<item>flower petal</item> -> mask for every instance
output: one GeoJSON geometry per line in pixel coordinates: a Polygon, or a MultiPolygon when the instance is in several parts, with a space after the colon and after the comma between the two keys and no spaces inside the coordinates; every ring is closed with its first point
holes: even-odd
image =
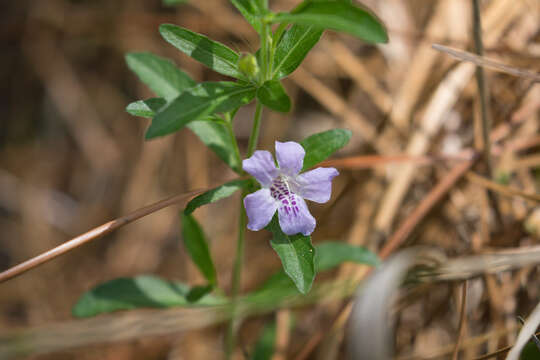
{"type": "Polygon", "coordinates": [[[281,172],[289,176],[294,176],[299,173],[303,166],[303,162],[305,154],[305,150],[303,148],[299,143],[293,142],[283,142],[276,141],[275,144],[276,156],[279,167],[281,172]]]}
{"type": "Polygon", "coordinates": [[[274,163],[274,160],[270,152],[258,150],[254,152],[254,153],[250,158],[243,160],[243,169],[255,178],[262,186],[267,187],[271,184],[273,179],[277,176],[279,172],[274,163]]]}
{"type": "Polygon", "coordinates": [[[293,201],[288,205],[280,204],[278,211],[279,224],[283,232],[288,235],[294,235],[300,233],[306,236],[312,233],[316,225],[316,221],[309,211],[305,202],[301,197],[292,195],[289,199],[293,201]]]}
{"type": "Polygon", "coordinates": [[[249,221],[247,226],[249,230],[258,231],[265,227],[271,220],[278,207],[278,203],[276,201],[271,195],[269,189],[264,188],[248,195],[244,199],[244,205],[249,221]]]}
{"type": "Polygon", "coordinates": [[[334,168],[324,168],[320,167],[304,173],[296,177],[293,191],[304,198],[319,203],[325,203],[330,199],[332,187],[332,179],[340,173],[334,168]]]}

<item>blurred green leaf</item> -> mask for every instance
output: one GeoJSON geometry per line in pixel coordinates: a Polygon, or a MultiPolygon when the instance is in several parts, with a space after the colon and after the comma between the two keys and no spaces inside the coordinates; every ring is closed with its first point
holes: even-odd
{"type": "Polygon", "coordinates": [[[126,107],[126,111],[133,116],[137,116],[150,118],[154,116],[157,111],[166,104],[166,100],[162,98],[150,98],[145,100],[139,100],[131,103],[126,107]]]}
{"type": "Polygon", "coordinates": [[[126,60],[128,66],[140,79],[144,83],[149,86],[151,90],[159,96],[164,98],[169,101],[177,97],[182,91],[195,85],[195,82],[185,73],[179,69],[169,60],[147,52],[127,53],[126,60]]]}
{"type": "Polygon", "coordinates": [[[211,40],[205,36],[175,25],[169,24],[162,24],[159,29],[161,34],[164,39],[175,47],[189,56],[207,66],[215,71],[224,75],[242,79],[243,75],[239,71],[237,67],[239,56],[236,52],[221,43],[211,40]]]}
{"type": "Polygon", "coordinates": [[[200,120],[212,114],[222,112],[227,112],[241,106],[249,103],[254,98],[256,91],[254,87],[250,85],[243,85],[231,82],[208,82],[206,83],[201,83],[183,92],[175,99],[157,113],[146,133],[146,139],[148,139],[169,134],[178,130],[191,121],[200,120]]]}
{"type": "Polygon", "coordinates": [[[536,344],[532,341],[529,341],[524,347],[522,351],[520,356],[520,360],[536,360],[540,359],[540,351],[536,344]]]}
{"type": "Polygon", "coordinates": [[[295,10],[294,13],[279,13],[272,18],[272,22],[279,23],[286,22],[307,25],[312,25],[327,29],[348,33],[371,43],[384,43],[388,41],[387,33],[383,24],[368,10],[351,4],[345,1],[310,1],[304,3],[295,10]]]}
{"type": "Polygon", "coordinates": [[[276,334],[276,325],[274,321],[269,324],[265,325],[260,336],[257,341],[254,348],[252,356],[249,358],[252,360],[271,360],[275,352],[276,334]]]}
{"type": "Polygon", "coordinates": [[[291,236],[284,234],[280,228],[276,215],[267,227],[273,234],[271,245],[281,259],[283,269],[294,283],[299,291],[303,294],[308,293],[313,283],[316,274],[314,262],[315,250],[311,243],[311,237],[299,234],[291,236]]]}
{"type": "Polygon", "coordinates": [[[250,181],[248,178],[244,180],[234,180],[224,184],[220,186],[210,190],[196,197],[189,202],[186,207],[183,213],[190,214],[196,209],[201,206],[215,202],[230,196],[240,189],[247,187],[250,181]]]}
{"type": "Polygon", "coordinates": [[[176,306],[208,306],[224,304],[228,301],[223,298],[216,297],[212,295],[207,295],[203,297],[195,304],[191,304],[187,301],[186,296],[190,291],[190,287],[181,283],[169,282],[154,276],[143,275],[132,278],[120,278],[109,281],[99,285],[82,295],[72,310],[73,315],[77,317],[88,317],[115,311],[142,308],[164,308],[176,306]]]}
{"type": "Polygon", "coordinates": [[[343,129],[334,129],[312,135],[300,142],[306,153],[303,165],[303,170],[309,169],[327,158],[348,143],[352,134],[349,130],[343,129]]]}
{"type": "Polygon", "coordinates": [[[229,124],[218,117],[212,117],[204,120],[190,122],[186,126],[198,136],[203,143],[216,153],[218,157],[222,159],[227,165],[237,173],[241,173],[241,160],[237,152],[235,143],[236,141],[229,124]]]}
{"type": "Polygon", "coordinates": [[[257,99],[264,105],[273,110],[281,112],[289,112],[291,108],[291,101],[285,90],[281,84],[279,80],[270,80],[265,82],[262,86],[257,89],[257,99]]]}
{"type": "Polygon", "coordinates": [[[257,33],[260,33],[261,29],[261,24],[260,17],[263,12],[259,7],[259,4],[254,0],[231,0],[231,2],[235,6],[250,25],[254,28],[257,33]]]}
{"type": "Polygon", "coordinates": [[[185,3],[186,3],[190,0],[162,0],[163,5],[168,6],[176,6],[185,3]]]}
{"type": "Polygon", "coordinates": [[[291,28],[286,31],[276,47],[274,60],[273,75],[272,77],[280,79],[292,73],[302,62],[308,53],[319,40],[323,32],[323,30],[319,27],[311,25],[302,25],[294,24],[291,28]]]}
{"type": "Polygon", "coordinates": [[[182,220],[182,235],[185,246],[192,260],[211,285],[216,285],[217,281],[216,271],[211,256],[205,236],[201,227],[192,215],[188,215],[182,212],[181,216],[182,220]]]}
{"type": "Polygon", "coordinates": [[[214,285],[207,285],[203,286],[195,286],[190,289],[186,296],[186,300],[191,303],[194,303],[198,301],[203,297],[208,294],[214,289],[214,285]]]}
{"type": "Polygon", "coordinates": [[[377,255],[364,247],[351,245],[343,242],[326,242],[316,246],[317,254],[316,261],[315,263],[317,272],[322,271],[328,271],[345,262],[353,262],[359,264],[364,264],[372,266],[377,266],[380,262],[380,261],[377,255]]]}

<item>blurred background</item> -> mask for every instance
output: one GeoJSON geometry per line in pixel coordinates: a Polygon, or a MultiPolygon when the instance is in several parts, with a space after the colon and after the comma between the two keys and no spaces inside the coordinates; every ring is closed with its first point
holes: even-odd
{"type": "MultiPolygon", "coordinates": [[[[158,25],[170,22],[204,34],[240,52],[255,52],[258,47],[257,35],[227,0],[208,0],[169,5],[159,0],[24,0],[3,2],[1,14],[0,101],[4,114],[0,122],[0,271],[9,268],[98,225],[168,196],[219,184],[236,176],[187,129],[160,139],[144,142],[143,135],[149,120],[130,116],[123,110],[131,101],[154,96],[125,65],[124,53],[145,50],[169,58],[198,81],[225,79],[175,50],[159,36],[158,25]]],[[[301,67],[284,84],[295,105],[290,114],[265,113],[260,148],[272,150],[274,140],[298,140],[320,131],[340,127],[354,131],[351,142],[337,157],[373,155],[375,160],[370,166],[357,162],[341,167],[330,203],[310,206],[319,224],[312,240],[344,241],[378,250],[442,178],[451,173],[455,164],[449,158],[461,155],[465,149],[481,149],[480,106],[473,65],[460,62],[431,48],[433,42],[473,51],[471,0],[370,0],[365,2],[387,25],[391,42],[376,47],[350,37],[327,31],[301,67]],[[381,156],[435,156],[426,163],[386,164],[381,156]]],[[[0,332],[72,321],[71,308],[83,292],[104,281],[124,276],[154,274],[196,285],[203,281],[181,246],[177,207],[172,207],[153,214],[10,281],[0,284],[0,332]]],[[[496,192],[490,198],[482,185],[467,178],[457,183],[423,219],[404,245],[432,245],[453,256],[538,245],[540,229],[539,202],[496,192]]],[[[486,70],[489,115],[493,121],[492,174],[497,184],[537,195],[540,184],[539,86],[528,79],[486,70]]],[[[466,338],[499,332],[465,349],[464,359],[514,343],[516,331],[516,315],[527,315],[539,300],[538,268],[529,266],[516,271],[484,276],[469,281],[466,338]]],[[[437,283],[416,295],[397,313],[398,327],[395,342],[399,359],[446,358],[441,351],[456,341],[459,316],[459,291],[455,283],[437,283]]],[[[515,67],[540,71],[540,3],[536,0],[481,0],[485,56],[515,67]]],[[[179,334],[89,345],[34,357],[41,359],[174,359],[221,358],[223,328],[216,326],[179,334]]],[[[235,250],[238,195],[198,210],[194,215],[204,226],[216,263],[220,284],[228,291],[235,250]]],[[[311,339],[318,339],[308,358],[319,359],[340,358],[341,339],[324,339],[324,330],[330,327],[341,303],[306,308],[296,314],[296,325],[284,351],[285,358],[295,358],[311,339]]],[[[268,244],[269,234],[248,232],[243,289],[252,290],[279,267],[279,260],[268,244]]],[[[255,108],[248,107],[238,113],[234,127],[244,154],[255,108]]],[[[250,348],[269,316],[247,321],[240,331],[240,348],[250,348]]],[[[299,0],[270,0],[272,10],[292,9],[299,0]]],[[[356,270],[346,265],[333,275],[347,277],[356,270]]]]}

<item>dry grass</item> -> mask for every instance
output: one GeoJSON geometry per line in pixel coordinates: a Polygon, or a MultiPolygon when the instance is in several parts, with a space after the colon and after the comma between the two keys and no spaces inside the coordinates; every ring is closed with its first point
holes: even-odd
{"type": "MultiPolygon", "coordinates": [[[[265,114],[261,146],[270,149],[275,138],[298,140],[309,134],[335,127],[351,128],[354,138],[332,163],[341,170],[331,203],[313,208],[320,225],[314,235],[314,242],[332,239],[369,247],[384,258],[406,247],[421,245],[436,248],[440,253],[434,272],[426,274],[426,282],[403,290],[396,309],[395,355],[401,359],[450,359],[455,351],[462,359],[473,359],[515,343],[519,329],[517,315],[528,317],[540,299],[539,272],[540,202],[540,84],[532,82],[540,71],[540,4],[533,0],[494,0],[480,2],[485,60],[467,54],[457,60],[431,47],[435,43],[473,53],[472,12],[469,0],[406,1],[396,0],[365,1],[388,25],[391,43],[377,47],[364,45],[356,39],[327,32],[302,66],[284,83],[296,106],[290,116],[265,114]],[[479,97],[474,75],[475,64],[484,64],[493,127],[489,136],[493,174],[486,173],[479,97]]],[[[198,80],[218,80],[218,76],[179,53],[160,39],[157,28],[160,23],[175,23],[203,33],[240,51],[256,50],[256,35],[225,0],[193,1],[176,9],[162,7],[158,0],[89,1],[31,0],[5,3],[2,15],[3,120],[0,124],[0,265],[2,271],[103,223],[171,195],[219,184],[235,176],[188,131],[145,143],[142,139],[147,120],[133,118],[124,112],[127,102],[152,95],[128,70],[122,57],[125,52],[147,50],[169,57],[198,80]]],[[[31,348],[38,359],[213,359],[221,357],[223,313],[217,308],[203,314],[178,309],[115,314],[84,321],[73,320],[69,311],[79,295],[101,281],[148,272],[194,284],[202,281],[179,242],[177,209],[169,207],[0,285],[0,354],[31,348]]],[[[264,322],[277,318],[279,349],[276,359],[343,359],[349,301],[327,289],[314,305],[288,309],[264,308],[265,315],[248,317],[240,331],[238,358],[251,347],[264,322]],[[295,328],[288,328],[289,318],[295,318],[295,328]]],[[[197,210],[196,217],[204,224],[216,262],[220,284],[229,285],[233,259],[237,197],[197,210]]],[[[268,233],[248,233],[243,290],[253,289],[279,266],[279,261],[268,245],[268,233]]],[[[235,130],[245,151],[253,109],[239,112],[235,130]]],[[[367,271],[362,267],[345,265],[333,274],[336,280],[365,278],[367,271]]],[[[298,0],[274,0],[275,8],[288,9],[298,0]]]]}

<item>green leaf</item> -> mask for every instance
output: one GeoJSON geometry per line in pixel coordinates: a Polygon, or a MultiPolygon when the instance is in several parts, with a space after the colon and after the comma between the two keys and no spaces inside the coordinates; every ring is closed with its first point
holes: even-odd
{"type": "Polygon", "coordinates": [[[166,104],[166,100],[162,98],[150,98],[145,100],[139,100],[131,103],[126,107],[126,111],[130,114],[134,116],[138,116],[143,117],[152,118],[158,110],[166,104]]]}
{"type": "Polygon", "coordinates": [[[281,260],[284,271],[292,280],[298,289],[302,294],[306,294],[310,290],[315,277],[315,266],[314,264],[315,250],[311,243],[311,237],[299,234],[291,236],[284,234],[280,228],[276,215],[267,227],[272,232],[273,236],[271,243],[272,248],[276,251],[281,260]]]}
{"type": "Polygon", "coordinates": [[[339,265],[345,262],[353,262],[359,264],[364,264],[372,266],[376,266],[380,263],[378,256],[364,247],[351,245],[351,244],[340,242],[326,242],[316,246],[317,255],[316,260],[316,268],[317,272],[330,270],[339,265]]]}
{"type": "MultiPolygon", "coordinates": [[[[363,247],[351,245],[346,243],[338,242],[326,242],[315,246],[316,251],[315,266],[316,273],[324,271],[329,271],[345,262],[350,262],[375,266],[380,263],[377,255],[363,247]]],[[[269,277],[259,289],[252,293],[246,296],[252,300],[259,298],[265,298],[269,296],[273,296],[283,298],[294,295],[296,291],[294,284],[288,276],[282,270],[269,277]]]]}
{"type": "Polygon", "coordinates": [[[203,143],[216,153],[216,155],[237,173],[241,173],[241,160],[237,152],[235,143],[236,141],[229,124],[217,117],[213,117],[199,121],[194,121],[187,124],[186,126],[198,136],[203,143]]]}
{"type": "Polygon", "coordinates": [[[161,34],[164,39],[178,49],[194,59],[202,63],[215,71],[224,75],[242,79],[243,75],[239,71],[237,67],[239,56],[236,52],[221,43],[211,40],[205,36],[175,25],[169,24],[162,24],[159,28],[161,34]]]}
{"type": "Polygon", "coordinates": [[[200,120],[211,114],[230,111],[248,103],[254,98],[256,90],[252,85],[243,85],[231,82],[208,82],[206,83],[201,83],[185,91],[159,112],[155,116],[149,128],[146,133],[146,139],[150,139],[158,136],[162,136],[177,131],[191,121],[200,120]]]}
{"type": "Polygon", "coordinates": [[[256,94],[257,98],[261,103],[270,108],[276,111],[283,112],[289,112],[291,108],[291,101],[284,89],[279,80],[270,80],[265,82],[262,86],[258,88],[256,94]]]}
{"type": "Polygon", "coordinates": [[[185,73],[179,69],[169,60],[147,52],[140,53],[127,53],[126,60],[128,66],[140,79],[144,83],[149,86],[151,90],[159,96],[164,98],[169,101],[177,97],[182,91],[195,85],[195,82],[185,73]]]}
{"type": "Polygon", "coordinates": [[[301,6],[293,13],[280,13],[272,18],[272,22],[280,23],[287,22],[305,25],[312,25],[327,29],[348,33],[371,43],[386,43],[388,39],[386,30],[381,21],[376,18],[373,14],[365,9],[355,6],[344,1],[317,1],[305,3],[301,6]]]}
{"type": "Polygon", "coordinates": [[[214,266],[203,230],[193,216],[182,213],[182,233],[184,244],[192,260],[211,285],[216,285],[217,281],[216,271],[214,266]]]}
{"type": "Polygon", "coordinates": [[[187,0],[162,0],[163,5],[166,6],[176,6],[181,4],[186,3],[189,1],[187,0]]]}
{"type": "Polygon", "coordinates": [[[208,294],[213,290],[214,286],[212,285],[206,285],[204,286],[195,286],[190,289],[186,296],[187,301],[191,303],[194,303],[198,301],[203,297],[208,294]]]}
{"type": "Polygon", "coordinates": [[[196,197],[189,202],[185,208],[184,213],[189,215],[196,209],[201,206],[215,202],[230,196],[240,189],[247,187],[250,181],[248,178],[244,180],[234,180],[224,184],[220,186],[210,190],[196,197]]]}
{"type": "Polygon", "coordinates": [[[348,143],[352,134],[349,130],[341,129],[334,129],[312,135],[300,142],[306,153],[303,165],[303,170],[309,169],[320,162],[324,160],[348,143]]]}
{"type": "Polygon", "coordinates": [[[231,3],[239,10],[242,15],[250,25],[254,28],[257,33],[260,33],[261,29],[261,24],[260,17],[263,12],[261,10],[258,5],[256,1],[252,0],[231,0],[231,3]]]}
{"type": "Polygon", "coordinates": [[[273,355],[275,351],[276,335],[276,326],[275,322],[271,322],[273,323],[268,324],[263,328],[262,333],[255,345],[252,356],[249,358],[252,360],[271,360],[273,355]]]}
{"type": "Polygon", "coordinates": [[[275,53],[273,76],[271,77],[280,79],[292,73],[302,62],[308,53],[319,40],[323,32],[323,30],[319,27],[311,25],[301,25],[295,24],[288,30],[287,30],[279,42],[276,48],[275,53]]]}
{"type": "MultiPolygon", "coordinates": [[[[143,275],[132,278],[120,278],[109,281],[99,285],[82,295],[72,310],[73,315],[77,317],[88,317],[119,310],[125,310],[139,308],[164,308],[176,306],[193,306],[187,301],[186,296],[190,290],[189,286],[181,283],[169,282],[154,276],[143,275]]],[[[226,303],[225,299],[210,295],[206,295],[197,302],[196,306],[206,306],[217,305],[226,303]]]]}
{"type": "MultiPolygon", "coordinates": [[[[237,173],[241,173],[241,160],[236,150],[235,139],[231,129],[230,125],[217,116],[212,116],[205,119],[191,122],[186,125],[189,129],[195,133],[205,145],[209,147],[220,158],[237,173]]],[[[152,118],[167,102],[162,98],[152,98],[145,100],[141,100],[131,103],[127,106],[126,111],[132,115],[152,118]]]]}

